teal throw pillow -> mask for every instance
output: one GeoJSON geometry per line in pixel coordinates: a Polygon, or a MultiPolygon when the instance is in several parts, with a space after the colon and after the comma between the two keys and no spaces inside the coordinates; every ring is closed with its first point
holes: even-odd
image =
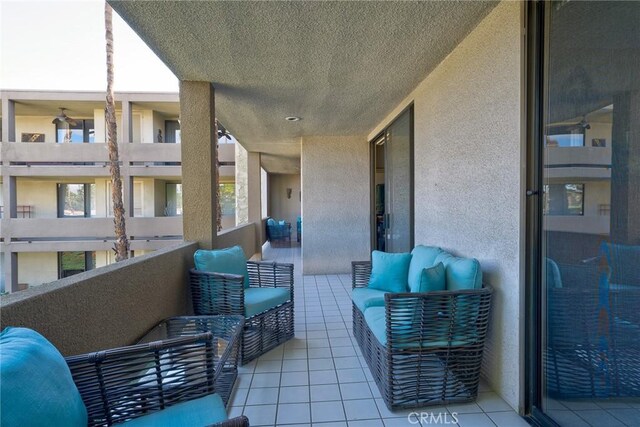
{"type": "Polygon", "coordinates": [[[412,256],[409,269],[408,278],[408,284],[411,292],[418,292],[423,270],[437,264],[436,259],[437,256],[444,252],[441,248],[438,247],[418,245],[411,252],[412,256]]]}
{"type": "Polygon", "coordinates": [[[412,255],[409,253],[387,253],[379,251],[372,251],[372,268],[368,286],[369,288],[381,290],[394,293],[407,292],[408,289],[407,282],[408,273],[412,255]]]}
{"type": "Polygon", "coordinates": [[[0,415],[0,423],[3,427],[24,426],[59,426],[72,427],[79,426],[86,427],[88,423],[87,411],[64,358],[56,348],[40,334],[28,328],[7,327],[0,334],[0,415]]]}
{"type": "Polygon", "coordinates": [[[445,290],[445,268],[442,262],[438,262],[435,266],[423,269],[420,276],[420,283],[417,289],[412,288],[410,292],[420,292],[441,291],[445,290]]]}
{"type": "Polygon", "coordinates": [[[243,249],[239,246],[234,246],[229,248],[216,250],[197,250],[194,255],[195,265],[197,270],[210,272],[241,275],[244,276],[244,287],[249,288],[249,279],[247,267],[247,261],[243,249]]]}
{"type": "Polygon", "coordinates": [[[276,221],[272,218],[268,218],[267,223],[267,225],[272,226],[276,225],[276,221]]]}
{"type": "Polygon", "coordinates": [[[482,289],[482,273],[478,259],[472,258],[452,258],[446,265],[446,289],[451,291],[464,290],[482,289]]]}

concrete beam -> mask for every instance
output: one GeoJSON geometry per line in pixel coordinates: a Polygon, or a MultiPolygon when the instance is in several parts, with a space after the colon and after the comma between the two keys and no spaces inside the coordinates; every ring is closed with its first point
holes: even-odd
{"type": "Polygon", "coordinates": [[[217,186],[215,175],[217,160],[215,145],[218,141],[215,126],[215,100],[214,89],[210,82],[188,81],[180,81],[180,88],[181,130],[183,201],[183,228],[185,241],[198,241],[201,247],[210,249],[214,247],[217,234],[216,190],[217,186]]]}

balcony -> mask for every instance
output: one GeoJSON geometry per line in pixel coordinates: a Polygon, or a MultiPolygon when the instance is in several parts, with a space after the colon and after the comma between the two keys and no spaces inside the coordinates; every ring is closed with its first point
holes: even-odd
{"type": "MultiPolygon", "coordinates": [[[[347,274],[302,275],[301,266],[301,247],[274,249],[266,244],[263,256],[265,260],[293,263],[295,267],[296,337],[241,368],[228,408],[229,417],[245,414],[253,425],[278,425],[332,422],[344,425],[418,425],[421,410],[388,411],[352,334],[351,301],[351,277],[347,274]]],[[[186,272],[193,264],[193,254],[197,247],[195,243],[182,242],[169,248],[8,296],[2,299],[1,322],[6,325],[23,325],[36,329],[50,339],[65,356],[134,343],[163,318],[191,313],[191,303],[187,289],[186,272]]],[[[487,425],[510,426],[527,426],[525,422],[483,381],[477,401],[471,404],[426,408],[422,411],[467,425],[482,422],[487,425]]],[[[221,234],[222,244],[252,244],[253,228],[252,224],[221,234]]]]}

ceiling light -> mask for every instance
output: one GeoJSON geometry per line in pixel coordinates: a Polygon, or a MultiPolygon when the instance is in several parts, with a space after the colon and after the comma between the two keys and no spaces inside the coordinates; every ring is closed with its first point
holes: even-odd
{"type": "Polygon", "coordinates": [[[285,120],[292,122],[300,121],[301,119],[300,117],[294,116],[287,116],[289,117],[285,117],[285,120]]]}

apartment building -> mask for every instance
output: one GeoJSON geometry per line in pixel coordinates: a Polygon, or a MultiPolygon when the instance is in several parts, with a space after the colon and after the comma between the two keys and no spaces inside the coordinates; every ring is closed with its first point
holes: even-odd
{"type": "MultiPolygon", "coordinates": [[[[46,283],[114,262],[111,187],[105,129],[104,92],[87,92],[2,91],[2,148],[0,154],[2,168],[0,192],[2,253],[0,262],[2,291],[7,291],[14,275],[19,289],[46,283]]],[[[131,256],[137,256],[182,241],[182,207],[180,107],[177,93],[124,93],[116,93],[117,127],[127,229],[131,244],[131,256]]],[[[223,229],[235,226],[235,139],[223,137],[219,139],[220,179],[223,229]]]]}

